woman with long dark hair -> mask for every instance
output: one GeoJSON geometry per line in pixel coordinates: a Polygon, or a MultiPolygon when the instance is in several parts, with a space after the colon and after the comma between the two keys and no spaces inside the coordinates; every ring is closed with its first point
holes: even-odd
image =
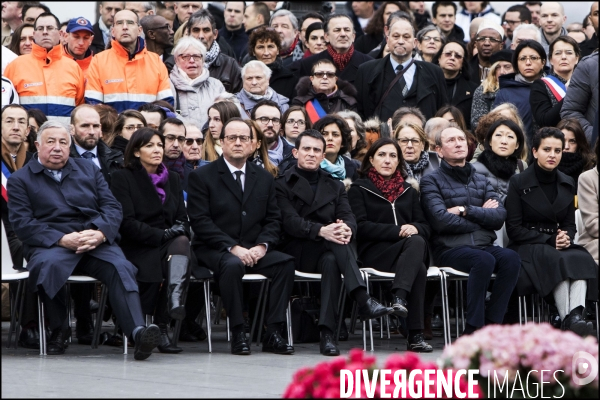
{"type": "Polygon", "coordinates": [[[204,133],[204,144],[201,158],[209,162],[216,160],[222,153],[220,142],[220,137],[223,126],[232,118],[236,117],[240,118],[240,111],[234,103],[226,101],[216,103],[209,107],[207,112],[208,116],[208,128],[204,133]]]}
{"type": "Polygon", "coordinates": [[[116,199],[121,203],[123,210],[123,218],[120,229],[121,238],[120,245],[125,255],[138,269],[137,278],[142,309],[145,314],[152,315],[161,332],[161,342],[157,349],[164,353],[179,353],[183,349],[173,346],[168,335],[168,325],[171,318],[181,320],[185,318],[184,300],[189,281],[190,271],[190,229],[179,176],[176,172],[170,172],[162,162],[164,154],[164,137],[156,130],[149,128],[138,129],[131,137],[125,151],[124,164],[125,168],[114,173],[111,182],[111,189],[116,199]]]}
{"type": "Polygon", "coordinates": [[[573,178],[575,185],[575,189],[577,189],[577,183],[581,173],[594,167],[596,161],[595,156],[591,150],[582,127],[576,118],[568,118],[559,122],[557,126],[565,136],[565,145],[561,160],[558,166],[558,170],[573,178]]]}

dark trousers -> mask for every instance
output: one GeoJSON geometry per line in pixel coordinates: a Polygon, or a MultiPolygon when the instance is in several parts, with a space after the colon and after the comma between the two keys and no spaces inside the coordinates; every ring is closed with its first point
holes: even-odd
{"type": "MultiPolygon", "coordinates": [[[[88,255],[85,255],[80,261],[74,271],[74,274],[78,274],[90,276],[95,278],[107,285],[109,297],[118,323],[125,334],[130,336],[134,328],[145,324],[141,308],[140,298],[138,292],[131,291],[127,291],[124,286],[121,278],[114,265],[88,255]]],[[[38,286],[38,290],[45,307],[51,330],[68,327],[66,300],[66,291],[65,287],[61,288],[54,298],[50,299],[46,294],[42,286],[38,286]]]]}
{"type": "Polygon", "coordinates": [[[315,262],[304,262],[311,259],[304,256],[302,264],[297,266],[300,271],[310,273],[322,273],[321,286],[321,304],[319,322],[319,326],[324,326],[335,332],[337,328],[338,304],[342,283],[342,274],[344,278],[344,285],[348,294],[360,287],[366,287],[357,263],[357,256],[354,242],[344,246],[325,240],[320,241],[309,241],[293,242],[288,246],[301,245],[303,253],[318,255],[315,262]]]}
{"type": "Polygon", "coordinates": [[[467,285],[467,323],[476,328],[482,327],[485,323],[486,319],[493,323],[501,324],[503,320],[511,294],[517,283],[521,264],[520,258],[515,251],[497,246],[491,246],[481,249],[476,249],[465,246],[461,246],[444,252],[439,259],[439,266],[447,266],[469,274],[467,285]],[[492,273],[496,273],[491,296],[487,309],[485,309],[485,299],[492,273]]]}
{"type": "Polygon", "coordinates": [[[261,274],[270,279],[269,304],[266,319],[267,325],[286,322],[286,311],[293,287],[294,279],[294,264],[293,260],[277,264],[262,267],[260,263],[251,267],[246,267],[239,258],[230,253],[226,253],[221,259],[219,265],[215,268],[211,266],[220,290],[222,300],[230,321],[230,326],[234,327],[244,323],[243,310],[243,292],[242,277],[247,273],[261,274]]]}
{"type": "Polygon", "coordinates": [[[407,327],[412,330],[423,329],[424,323],[424,309],[425,289],[427,277],[427,268],[423,261],[426,258],[427,246],[425,239],[417,234],[406,239],[401,253],[392,270],[380,269],[385,272],[395,272],[395,277],[392,286],[392,292],[396,289],[401,289],[405,290],[409,293],[406,299],[408,306],[407,327]]]}

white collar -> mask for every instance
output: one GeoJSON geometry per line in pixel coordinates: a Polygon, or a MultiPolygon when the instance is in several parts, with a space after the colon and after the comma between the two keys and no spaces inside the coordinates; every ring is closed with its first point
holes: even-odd
{"type": "Polygon", "coordinates": [[[242,171],[242,172],[245,176],[246,172],[246,163],[244,163],[243,167],[239,169],[234,166],[227,161],[225,157],[223,157],[223,159],[225,162],[231,173],[233,174],[237,171],[242,171]]]}

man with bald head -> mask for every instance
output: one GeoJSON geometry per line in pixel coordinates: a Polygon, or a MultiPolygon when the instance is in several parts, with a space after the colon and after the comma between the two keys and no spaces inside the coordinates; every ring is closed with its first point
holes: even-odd
{"type": "MultiPolygon", "coordinates": [[[[559,2],[543,2],[540,11],[540,16],[539,20],[540,24],[541,40],[542,38],[541,44],[548,55],[550,45],[554,40],[560,36],[566,36],[567,32],[563,25],[567,21],[567,16],[565,15],[563,5],[559,2]]],[[[550,57],[547,57],[548,62],[550,57]]]]}
{"type": "Polygon", "coordinates": [[[137,109],[140,105],[158,100],[164,100],[172,104],[174,100],[166,67],[156,53],[151,52],[146,48],[144,39],[140,37],[142,31],[137,14],[129,10],[122,10],[115,14],[113,26],[111,30],[113,38],[111,48],[94,57],[88,70],[87,81],[85,96],[86,103],[93,105],[103,103],[111,106],[119,112],[129,109],[137,109]]]}
{"type": "Polygon", "coordinates": [[[167,20],[163,16],[153,15],[148,15],[141,19],[140,23],[143,29],[146,45],[148,51],[157,54],[164,62],[169,56],[174,44],[174,32],[167,20]]]}
{"type": "Polygon", "coordinates": [[[444,265],[469,274],[467,286],[467,322],[463,334],[469,334],[487,324],[502,324],[509,299],[517,283],[522,261],[515,251],[492,245],[496,237],[495,231],[501,228],[506,218],[507,213],[492,186],[485,176],[476,173],[474,168],[466,161],[468,146],[466,134],[457,127],[447,127],[435,135],[435,149],[440,159],[440,166],[437,170],[422,178],[420,182],[422,207],[434,233],[432,244],[435,265],[444,265]],[[496,277],[493,283],[492,294],[487,306],[485,300],[491,277],[495,273],[496,277]]]}

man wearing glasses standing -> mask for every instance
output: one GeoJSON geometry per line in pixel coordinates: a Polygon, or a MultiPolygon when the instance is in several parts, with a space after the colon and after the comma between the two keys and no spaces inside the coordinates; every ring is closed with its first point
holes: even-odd
{"type": "Polygon", "coordinates": [[[223,151],[223,155],[215,161],[190,173],[188,185],[188,213],[193,231],[201,234],[195,235],[192,242],[193,249],[200,264],[212,270],[228,315],[232,332],[231,353],[237,355],[249,355],[251,351],[244,330],[242,278],[245,273],[259,273],[270,279],[269,296],[266,318],[267,330],[261,351],[279,354],[292,354],[295,350],[280,336],[286,320],[286,309],[294,283],[294,263],[292,257],[274,250],[281,234],[281,217],[275,196],[275,184],[271,174],[259,166],[247,161],[248,157],[254,152],[251,125],[240,118],[232,118],[223,127],[220,138],[223,151]]]}
{"type": "Polygon", "coordinates": [[[277,167],[282,161],[290,156],[292,152],[293,146],[283,139],[279,133],[282,128],[281,123],[281,119],[282,115],[280,109],[276,103],[270,100],[261,100],[254,107],[251,114],[251,119],[258,123],[262,130],[268,151],[269,160],[277,167]]]}
{"type": "Polygon", "coordinates": [[[504,30],[499,24],[484,18],[478,29],[475,39],[475,45],[477,49],[477,55],[472,58],[469,62],[471,73],[471,81],[476,82],[481,82],[486,78],[491,66],[491,56],[504,48],[504,30]]]}
{"type": "Polygon", "coordinates": [[[504,16],[503,25],[505,27],[506,35],[505,45],[504,48],[507,49],[511,48],[513,38],[513,34],[515,29],[522,24],[530,24],[532,19],[531,13],[527,7],[523,5],[515,5],[508,8],[504,16]]]}
{"type": "Polygon", "coordinates": [[[123,10],[115,14],[114,21],[111,31],[114,38],[111,43],[111,48],[94,57],[88,70],[85,97],[87,103],[92,104],[104,103],[111,106],[119,112],[129,109],[137,109],[140,105],[158,100],[164,100],[173,105],[173,97],[166,67],[157,54],[147,51],[144,39],[140,37],[142,29],[139,25],[138,17],[133,11],[123,10]]]}
{"type": "Polygon", "coordinates": [[[34,43],[32,47],[32,52],[16,59],[6,67],[4,75],[11,80],[19,96],[21,105],[27,110],[34,108],[40,109],[50,119],[59,120],[66,123],[70,122],[70,114],[76,106],[83,103],[84,87],[84,75],[79,65],[65,56],[60,44],[59,27],[60,23],[57,17],[50,13],[42,13],[37,19],[34,25],[34,43]]]}

